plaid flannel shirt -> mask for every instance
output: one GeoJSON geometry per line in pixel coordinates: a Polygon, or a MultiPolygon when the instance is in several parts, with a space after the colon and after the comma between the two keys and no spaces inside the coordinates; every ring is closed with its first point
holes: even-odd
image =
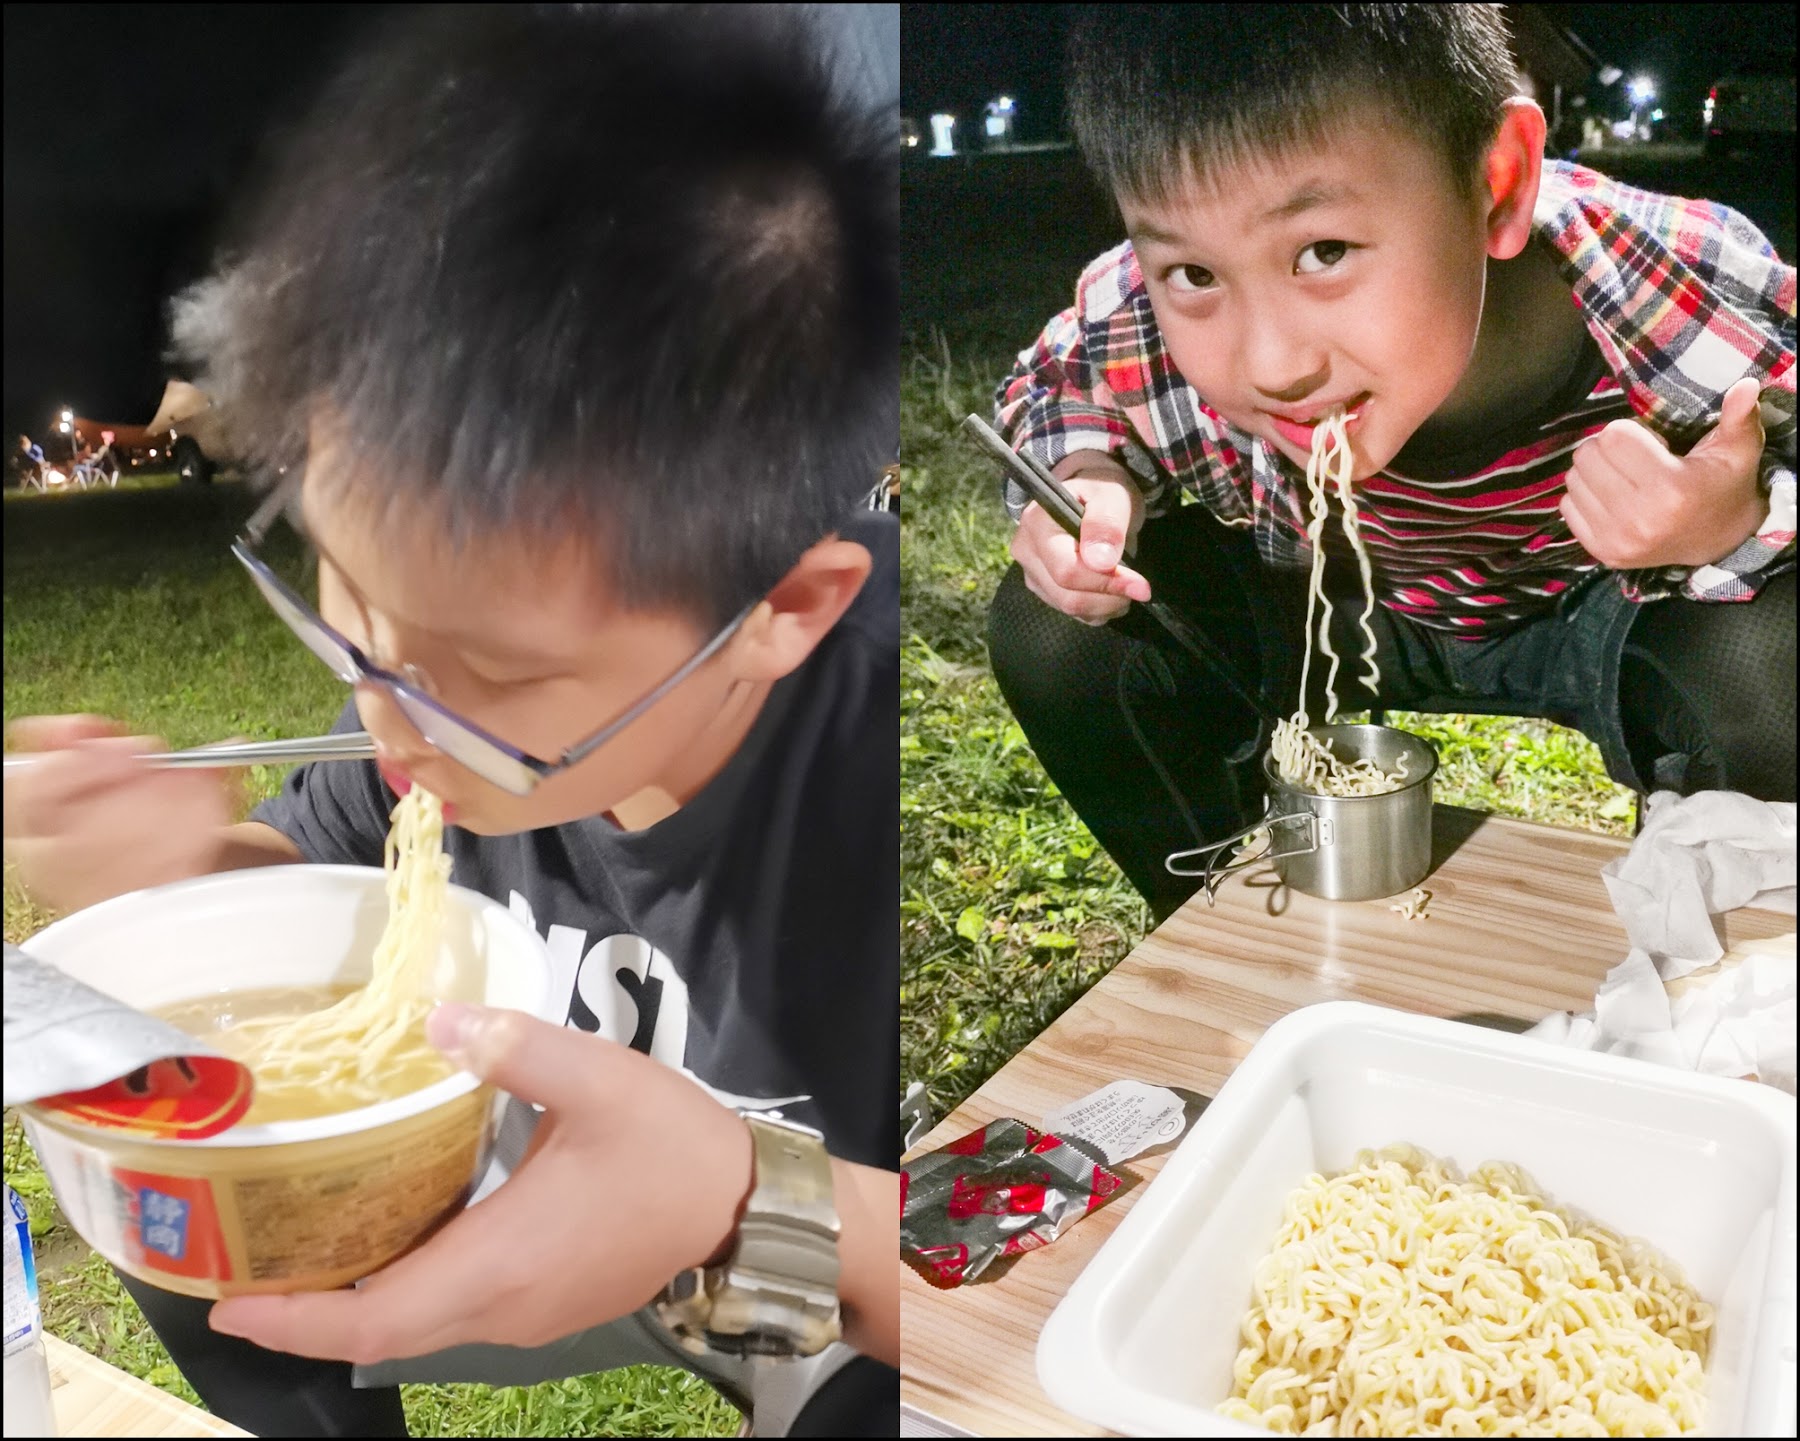
{"type": "MultiPolygon", "coordinates": [[[[1697,600],[1732,601],[1753,598],[1766,572],[1792,555],[1795,537],[1795,274],[1748,219],[1722,205],[1648,193],[1567,162],[1547,161],[1534,214],[1534,233],[1551,248],[1629,410],[1680,454],[1716,423],[1725,390],[1747,375],[1758,378],[1765,447],[1758,477],[1769,506],[1764,524],[1732,554],[1709,566],[1618,573],[1626,595],[1639,600],[1680,592],[1697,600]]],[[[1225,422],[1177,372],[1159,331],[1133,248],[1127,242],[1090,263],[1079,280],[1074,306],[1055,317],[998,388],[995,425],[1014,447],[1051,466],[1081,449],[1109,452],[1132,473],[1154,518],[1188,491],[1226,525],[1253,527],[1260,555],[1273,567],[1307,565],[1303,473],[1265,441],[1225,422]]],[[[1009,480],[1007,506],[1016,519],[1028,498],[1009,480]]],[[[1597,565],[1576,547],[1588,571],[1597,565]]]]}

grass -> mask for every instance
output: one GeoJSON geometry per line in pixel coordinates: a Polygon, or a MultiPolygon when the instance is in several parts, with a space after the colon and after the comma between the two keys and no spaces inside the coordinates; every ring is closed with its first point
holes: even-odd
{"type": "MultiPolygon", "coordinates": [[[[227,550],[251,506],[247,492],[230,483],[191,491],[135,477],[117,491],[5,495],[4,614],[5,717],[83,711],[105,714],[178,747],[233,736],[259,738],[322,732],[338,714],[347,693],[268,610],[227,550]]],[[[707,1384],[679,1368],[641,1367],[521,1388],[437,1384],[402,1387],[410,1429],[421,1437],[733,1435],[740,1414],[707,1384]]],[[[39,1260],[46,1325],[51,1333],[193,1404],[198,1402],[110,1268],[81,1241],[63,1217],[17,1119],[8,1112],[5,1130],[5,1180],[26,1199],[39,1260]]],[[[24,893],[9,870],[5,883],[4,937],[20,943],[55,918],[24,893]]],[[[245,773],[240,800],[244,811],[279,787],[283,770],[264,766],[245,773]]],[[[284,573],[300,575],[302,557],[276,539],[271,559],[284,573]]]]}
{"type": "MultiPolygon", "coordinates": [[[[1020,309],[1010,347],[992,340],[992,308],[981,313],[981,334],[956,347],[940,331],[915,330],[902,381],[903,612],[902,697],[902,1077],[924,1082],[936,1116],[960,1102],[1128,952],[1148,927],[1148,911],[1038,765],[987,669],[984,609],[1007,565],[1010,531],[992,468],[956,431],[964,414],[988,414],[995,385],[1048,310],[1020,309]]],[[[1595,747],[1580,734],[1544,722],[1507,718],[1389,712],[1390,721],[1430,737],[1441,753],[1438,800],[1563,825],[1628,835],[1633,817],[1633,795],[1607,778],[1595,747]]]]}

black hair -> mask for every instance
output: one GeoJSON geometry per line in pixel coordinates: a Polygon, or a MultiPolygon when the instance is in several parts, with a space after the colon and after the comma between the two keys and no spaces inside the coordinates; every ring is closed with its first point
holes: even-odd
{"type": "Polygon", "coordinates": [[[523,5],[411,8],[388,18],[274,152],[267,179],[208,278],[173,304],[174,355],[192,363],[238,445],[264,474],[305,461],[308,422],[326,416],[346,462],[321,481],[362,486],[392,514],[423,511],[444,522],[455,545],[488,528],[562,537],[578,526],[593,534],[611,591],[632,607],[675,606],[718,624],[758,597],[872,490],[898,447],[897,122],[849,93],[804,15],[775,6],[523,5]]]}
{"type": "Polygon", "coordinates": [[[1441,158],[1461,197],[1473,196],[1479,165],[1499,126],[1503,102],[1521,89],[1500,4],[1193,4],[1082,6],[1066,43],[1071,127],[1091,169],[1110,193],[1156,204],[1192,181],[1205,185],[1247,162],[1283,157],[1326,142],[1336,127],[1370,104],[1418,137],[1441,158]]]}

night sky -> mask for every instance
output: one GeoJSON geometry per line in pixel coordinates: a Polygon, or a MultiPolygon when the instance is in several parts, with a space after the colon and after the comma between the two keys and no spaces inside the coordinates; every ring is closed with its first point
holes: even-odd
{"type": "MultiPolygon", "coordinates": [[[[923,126],[930,113],[944,109],[959,116],[959,134],[974,144],[973,120],[986,102],[1004,91],[1021,101],[1014,132],[1021,141],[1058,138],[1063,134],[1060,68],[1066,5],[916,4],[903,6],[902,108],[923,126]]],[[[1700,107],[1710,84],[1741,55],[1792,53],[1795,41],[1795,7],[1781,4],[1605,4],[1545,6],[1602,60],[1625,71],[1628,78],[1643,73],[1659,82],[1660,102],[1669,113],[1690,116],[1697,139],[1700,107]]],[[[1605,105],[1619,90],[1591,89],[1590,104],[1605,105]]],[[[1611,111],[1622,118],[1627,108],[1621,103],[1611,111]]]]}
{"type": "MultiPolygon", "coordinates": [[[[168,296],[205,270],[218,224],[274,122],[293,116],[351,36],[392,7],[373,5],[8,5],[5,10],[5,422],[8,432],[46,433],[52,411],[65,404],[94,419],[144,422],[157,404],[169,369],[163,361],[168,296]]],[[[936,108],[976,116],[981,103],[1004,90],[1019,98],[1019,140],[1060,136],[1062,5],[912,5],[904,8],[902,106],[921,121],[936,108]]],[[[1711,79],[1747,49],[1794,47],[1794,9],[1773,5],[1580,5],[1552,6],[1605,61],[1662,81],[1668,110],[1696,110],[1711,79]]]]}
{"type": "Polygon", "coordinates": [[[149,419],[164,389],[167,299],[176,289],[204,273],[218,226],[271,125],[305,103],[350,34],[392,7],[368,5],[9,5],[5,7],[5,404],[7,433],[47,434],[51,413],[65,403],[91,418],[141,423],[149,419]]]}

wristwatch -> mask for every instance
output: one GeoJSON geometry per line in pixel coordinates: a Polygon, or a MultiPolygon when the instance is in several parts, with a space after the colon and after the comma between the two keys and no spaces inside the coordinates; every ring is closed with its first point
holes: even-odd
{"type": "Polygon", "coordinates": [[[757,1113],[740,1112],[753,1141],[753,1184],[731,1254],[719,1265],[690,1268],[674,1277],[654,1304],[659,1318],[683,1348],[693,1354],[723,1353],[734,1357],[812,1357],[841,1336],[838,1239],[840,1231],[829,1156],[819,1131],[757,1113]]]}

